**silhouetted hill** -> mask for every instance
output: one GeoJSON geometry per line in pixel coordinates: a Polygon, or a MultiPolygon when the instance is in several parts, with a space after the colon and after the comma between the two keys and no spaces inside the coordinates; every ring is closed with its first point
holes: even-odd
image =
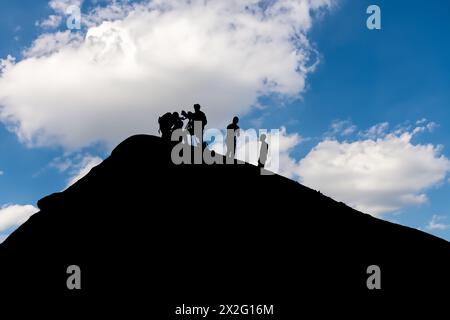
{"type": "Polygon", "coordinates": [[[298,183],[277,175],[262,176],[257,167],[248,164],[232,165],[173,165],[170,159],[171,146],[157,137],[139,135],[131,137],[119,145],[109,157],[78,182],[63,192],[51,195],[38,202],[40,210],[10,236],[0,247],[0,293],[5,301],[16,294],[33,296],[34,301],[73,303],[79,308],[89,305],[98,311],[114,313],[126,310],[127,315],[142,314],[154,315],[156,319],[167,319],[176,304],[234,303],[275,304],[281,319],[313,310],[317,315],[329,312],[332,305],[352,309],[356,301],[383,306],[392,298],[437,296],[450,289],[450,243],[417,230],[380,220],[352,209],[298,183]],[[66,286],[66,270],[69,265],[80,265],[82,272],[82,291],[69,291],[66,286]],[[381,269],[381,290],[368,290],[366,268],[377,264],[381,269]]]}

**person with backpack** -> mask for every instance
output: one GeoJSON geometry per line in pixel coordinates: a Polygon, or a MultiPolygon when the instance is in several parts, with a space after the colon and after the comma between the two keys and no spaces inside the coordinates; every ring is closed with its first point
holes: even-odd
{"type": "Polygon", "coordinates": [[[158,118],[159,129],[159,133],[161,134],[162,139],[166,141],[170,141],[171,139],[173,123],[173,117],[172,113],[168,112],[158,118]]]}

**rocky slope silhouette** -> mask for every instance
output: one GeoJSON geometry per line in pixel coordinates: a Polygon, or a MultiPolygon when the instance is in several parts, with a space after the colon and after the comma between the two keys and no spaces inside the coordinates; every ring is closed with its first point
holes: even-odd
{"type": "Polygon", "coordinates": [[[277,175],[262,176],[258,168],[249,164],[229,165],[173,165],[170,159],[171,146],[157,137],[139,135],[131,137],[120,144],[109,157],[78,182],[63,192],[51,195],[39,201],[39,211],[10,236],[0,247],[0,272],[1,294],[4,300],[15,295],[32,295],[34,301],[59,301],[70,304],[75,302],[78,307],[89,305],[112,313],[127,309],[127,316],[146,310],[158,319],[168,319],[177,305],[244,303],[249,304],[274,304],[279,318],[283,319],[309,309],[318,314],[327,312],[327,308],[316,308],[317,304],[351,309],[355,301],[383,306],[394,297],[425,297],[450,289],[450,243],[417,230],[380,220],[362,213],[291,180],[277,175]],[[66,284],[69,265],[80,265],[82,290],[68,290],[66,284]],[[378,265],[381,270],[381,290],[368,290],[366,283],[369,265],[378,265]]]}

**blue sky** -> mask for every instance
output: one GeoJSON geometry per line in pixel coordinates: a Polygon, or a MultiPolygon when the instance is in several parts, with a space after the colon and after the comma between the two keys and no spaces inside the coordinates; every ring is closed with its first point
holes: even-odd
{"type": "MultiPolygon", "coordinates": [[[[243,98],[229,101],[230,111],[225,113],[223,105],[213,110],[213,98],[205,96],[213,122],[221,125],[219,118],[240,114],[242,128],[285,128],[286,141],[295,141],[285,150],[287,175],[336,198],[387,220],[420,229],[450,241],[450,208],[447,199],[450,189],[449,175],[450,139],[450,44],[448,40],[450,31],[450,3],[438,0],[424,1],[331,1],[331,8],[316,0],[321,9],[311,8],[312,24],[308,28],[302,19],[295,21],[307,38],[309,44],[299,43],[300,48],[309,52],[311,59],[300,65],[307,68],[314,61],[319,61],[315,69],[304,74],[305,86],[299,85],[296,78],[285,76],[270,69],[264,72],[289,88],[287,94],[280,84],[273,92],[257,94],[259,87],[246,90],[231,88],[225,76],[220,90],[243,98]],[[381,8],[382,30],[367,30],[366,25],[366,7],[375,3],[381,8]],[[364,169],[360,171],[353,169],[359,166],[364,169]],[[383,190],[392,190],[387,196],[383,190]],[[232,104],[242,105],[233,109],[232,104]]],[[[131,116],[123,118],[134,129],[122,131],[114,124],[115,118],[107,119],[111,126],[102,123],[97,126],[94,120],[78,134],[76,122],[72,129],[65,131],[49,120],[36,129],[32,126],[18,126],[3,116],[0,126],[0,198],[0,237],[6,237],[29,213],[12,211],[12,206],[34,205],[42,196],[63,189],[75,178],[107,156],[113,145],[128,134],[145,131],[145,125],[131,116]],[[40,130],[51,132],[43,143],[35,143],[40,130]],[[1,213],[8,214],[10,223],[1,224],[1,213]],[[16,220],[9,216],[20,215],[16,220]],[[104,138],[113,135],[115,139],[104,138]]],[[[55,45],[52,51],[41,53],[42,48],[36,45],[34,53],[23,54],[39,35],[67,31],[64,13],[59,12],[57,4],[80,3],[76,1],[53,1],[53,9],[45,0],[21,1],[3,0],[0,15],[0,59],[10,55],[17,58],[10,77],[20,82],[19,62],[27,60],[36,63],[48,56],[56,56],[61,48],[55,45]],[[51,14],[62,16],[63,22],[53,28],[37,26],[35,21],[44,21],[51,14]]],[[[0,105],[6,105],[9,114],[26,123],[22,110],[33,113],[38,107],[20,105],[20,92],[28,92],[30,101],[48,99],[45,95],[33,96],[35,87],[14,88],[2,95],[5,84],[0,83],[0,105]]],[[[112,16],[109,11],[88,16],[94,6],[109,7],[110,1],[83,1],[82,11],[89,23],[61,39],[72,41],[73,34],[80,34],[83,39],[90,28],[97,28],[112,16]]],[[[271,62],[289,71],[290,65],[275,59],[281,56],[266,57],[245,48],[254,57],[253,61],[271,62]]],[[[109,94],[98,87],[95,92],[76,84],[76,88],[96,100],[109,94]]],[[[138,9],[123,4],[114,19],[123,19],[130,11],[138,9]]],[[[121,44],[139,52],[141,48],[120,33],[121,44]]],[[[229,54],[217,65],[225,70],[230,67],[229,54]]],[[[52,82],[49,75],[40,88],[51,91],[52,82]]],[[[171,106],[172,100],[162,95],[156,102],[171,106]]],[[[190,17],[181,9],[174,9],[174,17],[190,17]]],[[[78,60],[67,60],[67,75],[78,60]]],[[[112,51],[104,49],[98,57],[108,59],[112,51]]],[[[222,69],[207,69],[210,75],[222,74],[222,69]]],[[[196,57],[188,57],[186,65],[197,63],[196,57]]],[[[256,73],[251,65],[245,79],[256,73]]],[[[65,102],[49,95],[49,101],[65,102]]],[[[175,87],[184,92],[183,82],[175,87]]],[[[121,82],[129,79],[120,72],[121,82]]],[[[228,38],[221,34],[216,41],[228,38]]],[[[94,118],[86,111],[86,119],[94,118]]],[[[145,117],[153,114],[146,109],[145,117]]],[[[186,97],[186,105],[190,104],[190,97],[186,97]]],[[[156,42],[160,38],[149,38],[156,42]]],[[[77,120],[66,119],[67,123],[77,120]]]]}

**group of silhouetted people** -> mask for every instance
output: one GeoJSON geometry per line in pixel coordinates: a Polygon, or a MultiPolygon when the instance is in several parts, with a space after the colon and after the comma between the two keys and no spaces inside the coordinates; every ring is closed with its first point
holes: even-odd
{"type": "MultiPolygon", "coordinates": [[[[232,123],[227,126],[227,130],[226,143],[227,148],[226,157],[234,158],[236,152],[237,138],[240,134],[240,128],[238,125],[240,119],[236,116],[232,119],[232,123]]],[[[267,136],[263,133],[260,137],[261,145],[259,157],[258,162],[258,166],[263,169],[267,160],[268,152],[268,144],[266,141],[267,136]]]]}
{"type": "Polygon", "coordinates": [[[200,110],[201,106],[198,104],[194,104],[194,112],[181,111],[181,117],[178,112],[171,113],[169,112],[160,117],[159,117],[158,121],[160,128],[159,130],[163,139],[170,141],[172,136],[172,133],[176,130],[183,129],[184,120],[188,120],[185,130],[198,142],[202,143],[203,132],[205,127],[207,123],[207,119],[205,114],[200,110]],[[195,126],[195,122],[201,122],[201,128],[196,133],[195,126]]]}
{"type": "MultiPolygon", "coordinates": [[[[175,130],[182,130],[184,125],[184,120],[189,120],[184,128],[191,137],[191,144],[198,143],[204,147],[207,146],[203,142],[203,135],[204,129],[207,123],[207,119],[205,113],[200,110],[201,108],[200,104],[194,104],[194,112],[181,111],[181,117],[177,111],[172,113],[168,112],[160,117],[159,117],[158,122],[160,127],[159,131],[164,140],[170,141],[175,130]],[[200,123],[200,128],[195,126],[196,123],[200,123]]],[[[227,127],[226,143],[227,149],[225,157],[234,158],[236,153],[237,139],[240,134],[239,119],[236,115],[227,127]]],[[[266,141],[267,136],[263,133],[260,137],[261,144],[260,153],[258,161],[258,166],[263,169],[267,160],[269,144],[266,141]]],[[[182,142],[182,136],[178,142],[182,142]]]]}

